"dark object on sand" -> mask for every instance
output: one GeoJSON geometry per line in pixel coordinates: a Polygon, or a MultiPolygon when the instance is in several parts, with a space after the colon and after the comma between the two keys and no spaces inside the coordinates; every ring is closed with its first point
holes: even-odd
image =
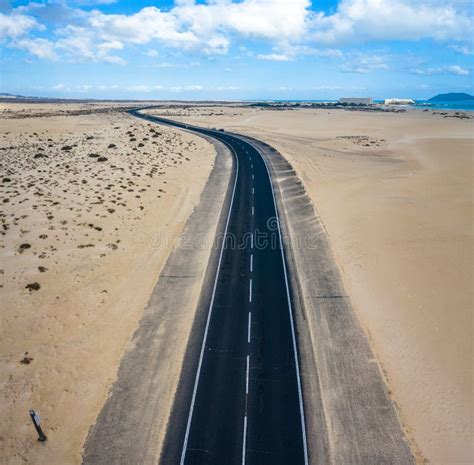
{"type": "Polygon", "coordinates": [[[105,157],[101,156],[102,157],[97,158],[98,163],[99,162],[103,162],[109,160],[105,157]]]}
{"type": "Polygon", "coordinates": [[[31,248],[31,245],[28,243],[24,243],[19,246],[19,253],[21,253],[25,250],[31,248]]]}
{"type": "Polygon", "coordinates": [[[38,433],[38,441],[43,442],[44,442],[48,439],[42,430],[42,429],[40,425],[40,418],[38,414],[32,409],[29,412],[31,418],[37,433],[38,433]]]}
{"type": "Polygon", "coordinates": [[[61,150],[65,151],[69,151],[72,150],[72,147],[67,145],[65,146],[63,146],[61,150]]]}
{"type": "Polygon", "coordinates": [[[41,286],[40,285],[38,282],[35,282],[33,283],[28,284],[24,287],[27,289],[31,292],[32,290],[36,291],[40,289],[41,286]]]}
{"type": "Polygon", "coordinates": [[[109,144],[108,148],[116,148],[116,145],[114,144],[109,144]]]}

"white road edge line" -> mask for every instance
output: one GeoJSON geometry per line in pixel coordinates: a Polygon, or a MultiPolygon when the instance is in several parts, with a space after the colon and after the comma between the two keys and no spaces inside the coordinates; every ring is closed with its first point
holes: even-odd
{"type": "MultiPolygon", "coordinates": [[[[189,437],[190,429],[197,391],[204,353],[210,322],[216,291],[223,254],[225,240],[226,238],[235,195],[239,170],[239,166],[238,157],[233,148],[229,145],[227,145],[231,150],[233,152],[236,163],[236,168],[235,177],[232,195],[225,227],[216,274],[210,303],[208,313],[199,360],[193,391],[191,404],[189,412],[182,452],[181,456],[180,465],[184,465],[189,437]]],[[[246,430],[246,419],[244,427],[246,430]]],[[[245,463],[245,459],[243,459],[243,463],[245,463]]]]}
{"type": "MultiPolygon", "coordinates": [[[[258,150],[253,143],[248,142],[257,152],[263,160],[266,168],[271,188],[275,210],[279,237],[280,248],[283,264],[289,313],[295,362],[299,400],[302,434],[303,439],[304,459],[305,465],[309,465],[308,454],[306,430],[306,426],[304,410],[302,394],[301,381],[298,358],[296,340],[291,300],[289,288],[288,275],[287,271],[280,224],[279,213],[277,207],[276,199],[269,168],[265,158],[258,150]]],[[[234,134],[233,137],[237,137],[234,134]]]]}

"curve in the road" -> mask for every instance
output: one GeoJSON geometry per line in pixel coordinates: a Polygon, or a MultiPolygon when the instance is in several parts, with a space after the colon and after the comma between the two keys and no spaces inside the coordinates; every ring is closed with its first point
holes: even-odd
{"type": "Polygon", "coordinates": [[[298,351],[293,318],[292,301],[275,197],[266,162],[254,146],[236,136],[220,131],[196,127],[161,118],[135,112],[135,116],[154,122],[171,125],[220,140],[233,151],[236,162],[236,176],[220,255],[192,389],[188,397],[188,407],[175,406],[171,421],[182,424],[173,427],[173,435],[168,434],[160,463],[178,463],[182,465],[221,464],[308,464],[308,453],[305,426],[305,418],[298,359],[298,351]]]}

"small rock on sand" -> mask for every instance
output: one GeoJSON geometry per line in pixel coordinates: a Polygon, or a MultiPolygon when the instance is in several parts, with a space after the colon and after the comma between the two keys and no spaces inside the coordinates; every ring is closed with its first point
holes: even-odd
{"type": "Polygon", "coordinates": [[[38,282],[34,282],[26,285],[25,288],[29,290],[30,292],[34,290],[35,291],[39,290],[41,287],[39,283],[38,282]]]}

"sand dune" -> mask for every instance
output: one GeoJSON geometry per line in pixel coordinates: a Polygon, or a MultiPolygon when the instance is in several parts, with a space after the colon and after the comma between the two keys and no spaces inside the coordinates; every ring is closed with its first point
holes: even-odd
{"type": "Polygon", "coordinates": [[[116,373],[124,347],[135,329],[161,269],[195,204],[212,168],[215,152],[213,146],[200,138],[140,121],[116,110],[116,106],[102,107],[98,105],[12,105],[2,107],[0,140],[1,188],[2,192],[1,239],[0,390],[0,462],[9,464],[30,463],[56,464],[79,463],[83,442],[101,407],[116,373]],[[36,408],[43,419],[50,441],[39,449],[28,414],[30,408],[36,408]]]}
{"type": "Polygon", "coordinates": [[[348,291],[384,370],[408,433],[420,451],[419,460],[441,465],[471,463],[474,457],[472,447],[473,390],[472,377],[473,240],[472,217],[473,121],[447,118],[445,114],[416,111],[394,114],[317,110],[277,111],[243,108],[236,105],[232,108],[191,108],[180,111],[176,109],[156,113],[177,115],[189,122],[228,129],[255,136],[270,143],[287,157],[299,174],[325,224],[348,291]]]}

